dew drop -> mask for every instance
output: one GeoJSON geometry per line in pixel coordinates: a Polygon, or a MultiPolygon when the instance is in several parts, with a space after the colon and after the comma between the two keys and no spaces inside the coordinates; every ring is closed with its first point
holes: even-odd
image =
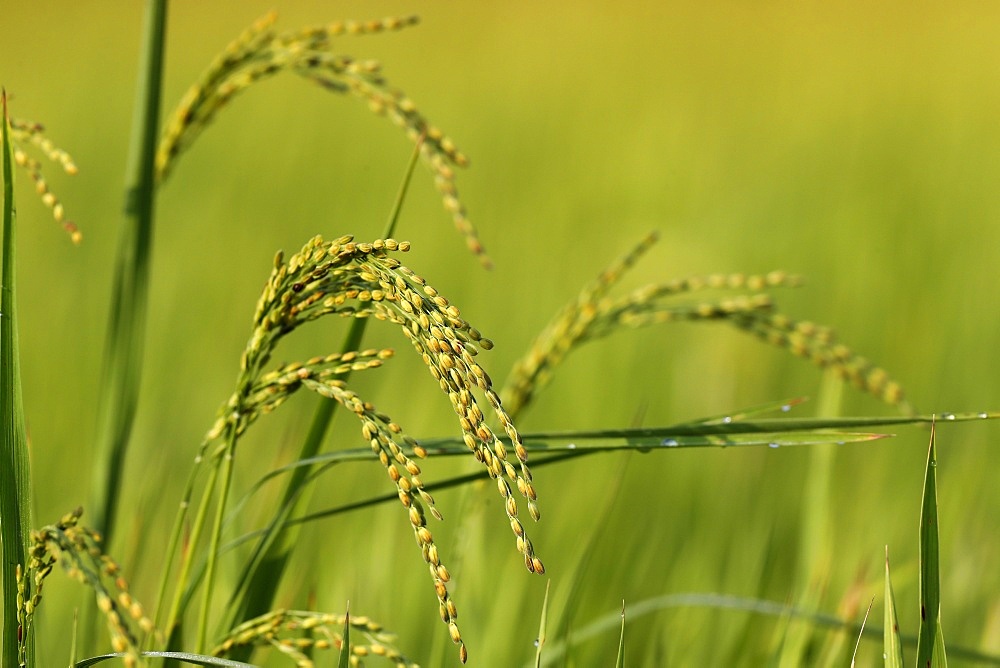
{"type": "Polygon", "coordinates": [[[727,424],[729,424],[733,422],[733,418],[730,416],[724,416],[726,417],[722,418],[722,423],[727,424]]]}
{"type": "Polygon", "coordinates": [[[845,445],[845,441],[841,440],[840,441],[836,441],[836,443],[835,444],[839,446],[845,445]]]}
{"type": "Polygon", "coordinates": [[[566,447],[568,449],[575,449],[577,448],[577,444],[573,443],[568,443],[566,447]]]}
{"type": "Polygon", "coordinates": [[[940,417],[944,420],[955,420],[957,416],[953,413],[942,413],[940,417]]]}
{"type": "Polygon", "coordinates": [[[783,412],[789,412],[792,408],[790,404],[786,404],[781,406],[780,410],[783,412]]]}
{"type": "Polygon", "coordinates": [[[780,444],[776,442],[772,442],[768,443],[768,448],[776,449],[780,447],[780,444]]]}
{"type": "Polygon", "coordinates": [[[977,417],[981,419],[987,419],[989,418],[989,414],[985,412],[981,412],[977,414],[977,417]]]}
{"type": "Polygon", "coordinates": [[[533,642],[533,644],[536,648],[537,647],[540,645],[539,639],[536,638],[533,642]]]}
{"type": "Polygon", "coordinates": [[[679,442],[675,439],[670,438],[662,441],[661,444],[662,446],[671,447],[679,447],[679,442]]]}

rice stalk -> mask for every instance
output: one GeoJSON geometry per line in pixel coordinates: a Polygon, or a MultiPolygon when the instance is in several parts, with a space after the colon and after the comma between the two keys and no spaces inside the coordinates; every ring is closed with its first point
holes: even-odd
{"type": "Polygon", "coordinates": [[[148,0],[146,8],[144,32],[126,174],[123,229],[118,245],[102,371],[96,451],[92,473],[91,503],[94,525],[110,543],[113,539],[125,457],[135,415],[141,378],[154,225],[155,193],[153,162],[162,88],[163,50],[166,27],[166,0],[148,0]]]}
{"type": "Polygon", "coordinates": [[[431,170],[444,207],[470,249],[487,268],[491,263],[459,197],[455,181],[454,167],[468,167],[469,159],[444,132],[429,122],[405,93],[389,85],[378,62],[332,53],[335,39],[344,36],[373,34],[407,28],[419,22],[416,16],[396,17],[367,21],[344,21],[279,33],[273,28],[277,17],[272,11],[260,19],[227,46],[187,92],[167,123],[156,156],[157,179],[161,182],[168,177],[176,160],[232,99],[254,84],[283,72],[294,73],[332,92],[360,98],[377,115],[385,116],[417,145],[424,160],[431,170]]]}

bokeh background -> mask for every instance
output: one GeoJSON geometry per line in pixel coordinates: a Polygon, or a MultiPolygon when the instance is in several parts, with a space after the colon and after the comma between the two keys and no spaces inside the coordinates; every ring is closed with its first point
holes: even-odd
{"type": "MultiPolygon", "coordinates": [[[[974,411],[1000,408],[1000,318],[995,301],[1000,244],[1000,5],[974,2],[641,2],[535,3],[275,2],[199,3],[186,0],[169,9],[165,113],[225,43],[274,5],[285,29],[337,19],[420,13],[422,25],[400,33],[341,39],[338,51],[383,61],[385,73],[473,159],[457,185],[497,269],[485,273],[454,232],[425,169],[415,174],[398,235],[414,243],[408,261],[498,344],[485,363],[499,381],[553,313],[614,258],[653,228],[662,239],[624,286],[694,274],[785,269],[806,276],[806,286],[775,295],[790,316],[834,325],[842,340],[891,371],[920,411],[974,411]]],[[[398,130],[363,107],[286,75],[257,86],[235,101],[185,156],[160,194],[145,376],[119,537],[110,550],[122,560],[138,594],[151,603],[168,530],[194,450],[232,386],[253,307],[276,250],[293,251],[313,235],[376,237],[383,226],[411,149],[398,130]]],[[[464,635],[476,665],[517,665],[531,658],[546,579],[551,576],[554,618],[570,614],[575,628],[645,598],[679,592],[715,592],[795,603],[807,595],[802,517],[811,451],[767,448],[605,456],[536,472],[543,518],[532,534],[550,572],[544,579],[524,573],[495,492],[479,488],[439,495],[446,521],[434,534],[452,555],[464,635]],[[574,571],[583,540],[595,530],[599,537],[584,571],[574,571]]],[[[46,174],[85,238],[74,248],[21,178],[19,193],[22,365],[40,522],[50,522],[87,499],[99,372],[120,214],[141,17],[139,3],[47,3],[5,4],[0,43],[0,81],[12,96],[13,115],[44,122],[52,139],[75,157],[80,175],[46,174]]],[[[574,354],[519,424],[523,431],[665,424],[820,391],[822,374],[808,364],[721,325],[677,325],[619,335],[574,354]]],[[[817,606],[833,614],[855,596],[857,620],[873,595],[878,618],[884,546],[891,550],[903,629],[916,632],[917,530],[927,430],[901,427],[896,438],[837,449],[832,477],[829,566],[817,606]]],[[[427,665],[457,663],[400,508],[388,506],[320,523],[305,538],[281,605],[341,610],[345,602],[399,633],[401,648],[427,665]]],[[[944,629],[948,643],[1000,653],[1000,426],[985,422],[939,430],[944,629]]],[[[629,621],[626,645],[634,665],[760,665],[780,647],[784,622],[728,610],[664,610],[629,621]]],[[[370,341],[401,351],[386,368],[356,377],[360,390],[416,436],[454,434],[449,407],[394,330],[372,328],[370,341]]],[[[237,483],[244,486],[291,457],[312,413],[312,398],[300,397],[260,424],[246,444],[237,483]]],[[[67,655],[76,584],[49,584],[40,642],[53,666],[67,655]]],[[[327,475],[314,501],[316,509],[390,490],[377,464],[327,475]]],[[[303,329],[285,347],[288,360],[336,350],[345,322],[330,322],[303,329]]],[[[575,665],[610,665],[617,649],[616,629],[578,646],[575,665]]],[[[845,414],[891,413],[874,399],[847,391],[842,401],[845,414]]],[[[243,529],[261,524],[274,488],[250,504],[243,529]]],[[[433,482],[469,465],[430,461],[425,478],[433,482]]],[[[329,447],[357,447],[356,428],[340,424],[329,447]]],[[[880,645],[862,643],[861,663],[879,661],[880,645]]],[[[816,401],[795,410],[811,416],[816,401]]]]}

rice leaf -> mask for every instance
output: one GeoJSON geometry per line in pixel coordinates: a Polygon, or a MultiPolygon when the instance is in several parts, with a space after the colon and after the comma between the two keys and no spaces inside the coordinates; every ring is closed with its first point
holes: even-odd
{"type": "MultiPolygon", "coordinates": [[[[867,626],[863,629],[855,622],[840,619],[832,615],[805,610],[779,602],[713,593],[675,593],[644,599],[629,605],[629,617],[634,622],[638,619],[665,610],[674,610],[688,608],[706,608],[771,617],[784,617],[808,620],[817,627],[832,629],[873,639],[882,637],[883,630],[877,627],[867,626]]],[[[572,644],[580,644],[608,633],[621,625],[621,611],[617,609],[597,617],[576,632],[572,644]]],[[[953,647],[948,651],[953,657],[967,663],[1000,666],[1000,655],[992,655],[969,647],[953,647]]],[[[550,645],[547,653],[542,662],[542,666],[560,665],[567,652],[567,643],[559,641],[550,645]]],[[[914,636],[901,636],[903,643],[912,647],[917,643],[914,636]]]]}
{"type": "Polygon", "coordinates": [[[342,632],[342,643],[338,663],[338,668],[349,668],[350,664],[351,651],[350,638],[350,622],[349,601],[345,613],[345,617],[342,632]]]}
{"type": "Polygon", "coordinates": [[[902,668],[904,664],[902,645],[893,590],[891,584],[888,551],[886,546],[884,609],[883,648],[886,668],[902,668]]]}
{"type": "Polygon", "coordinates": [[[540,668],[541,664],[542,651],[546,641],[546,633],[547,613],[549,598],[551,579],[546,581],[546,586],[540,618],[538,633],[536,643],[535,668],[540,668]]]}
{"type": "Polygon", "coordinates": [[[20,650],[26,651],[27,666],[33,666],[33,636],[30,626],[22,628],[22,613],[17,599],[30,595],[19,588],[18,571],[25,567],[31,520],[30,466],[21,386],[16,300],[16,211],[14,199],[13,153],[6,91],[1,91],[0,96],[2,136],[3,226],[2,249],[2,274],[0,278],[0,458],[0,539],[2,543],[3,648],[0,665],[18,666],[20,650]]]}
{"type": "Polygon", "coordinates": [[[937,506],[936,473],[937,462],[935,439],[936,425],[932,424],[922,501],[919,536],[920,548],[920,576],[919,580],[920,620],[917,648],[917,667],[926,667],[944,665],[944,649],[939,617],[940,613],[939,546],[937,506]]]}
{"type": "MultiPolygon", "coordinates": [[[[222,658],[199,654],[171,651],[150,651],[141,653],[140,656],[148,658],[160,658],[183,662],[188,664],[201,666],[223,668],[255,668],[255,665],[222,658]]],[[[86,668],[113,659],[119,659],[127,656],[122,653],[112,653],[92,657],[72,664],[76,668],[86,668]]]]}

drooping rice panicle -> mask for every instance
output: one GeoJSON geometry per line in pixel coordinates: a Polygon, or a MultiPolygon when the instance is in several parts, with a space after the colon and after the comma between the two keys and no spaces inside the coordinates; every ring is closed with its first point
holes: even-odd
{"type": "Polygon", "coordinates": [[[144,634],[157,634],[153,623],[146,614],[143,607],[130,593],[128,583],[121,574],[121,568],[112,558],[102,552],[99,535],[78,523],[83,511],[78,509],[64,516],[58,523],[33,532],[27,568],[23,570],[18,586],[19,622],[26,630],[32,625],[34,614],[42,600],[43,583],[51,573],[56,563],[60,563],[70,577],[93,589],[97,600],[97,606],[106,619],[113,650],[124,654],[123,661],[126,666],[145,665],[140,656],[136,628],[144,634]]]}
{"type": "Polygon", "coordinates": [[[905,412],[912,411],[898,382],[890,378],[887,372],[836,341],[830,329],[806,321],[798,322],[776,311],[771,296],[763,290],[801,285],[800,277],[781,271],[758,275],[734,274],[716,274],[684,278],[643,286],[622,297],[607,297],[608,291],[657,239],[654,233],[641,240],[637,246],[605,271],[562,310],[534,341],[527,354],[516,363],[500,395],[510,414],[517,415],[550,380],[552,369],[563,361],[568,353],[583,343],[608,335],[624,327],[637,328],[677,321],[725,321],[825,368],[830,368],[851,381],[856,387],[905,412]],[[744,294],[697,300],[694,293],[731,293],[737,291],[744,294]]]}
{"type": "Polygon", "coordinates": [[[30,144],[49,160],[59,165],[66,174],[74,175],[78,174],[78,169],[70,155],[65,151],[57,147],[44,133],[44,127],[39,123],[21,120],[11,119],[12,139],[15,145],[14,158],[17,165],[25,169],[34,184],[36,193],[44,204],[49,208],[55,221],[61,224],[75,245],[82,241],[82,233],[74,222],[66,218],[64,205],[50,189],[48,183],[43,174],[41,161],[31,156],[21,145],[30,144]]]}
{"type": "Polygon", "coordinates": [[[372,112],[386,117],[403,130],[412,142],[421,142],[420,153],[432,171],[444,206],[471,251],[488,267],[491,263],[458,195],[453,166],[466,167],[470,162],[452,140],[423,116],[413,101],[401,91],[388,85],[376,60],[362,60],[331,52],[334,39],[346,35],[363,35],[403,29],[419,22],[417,16],[395,17],[369,21],[346,21],[280,33],[272,29],[277,16],[272,12],[259,20],[224,49],[186,94],[168,122],[159,146],[156,160],[158,179],[162,181],[168,176],[175,160],[211,122],[219,111],[234,97],[257,82],[282,72],[293,72],[331,91],[356,97],[366,102],[372,112]]]}
{"type": "Polygon", "coordinates": [[[457,609],[447,589],[451,577],[425,520],[425,509],[440,520],[440,514],[421,480],[421,467],[414,461],[427,455],[424,449],[387,416],[378,412],[348,387],[338,374],[376,367],[393,353],[387,350],[371,350],[318,357],[272,370],[266,368],[279,340],[303,324],[328,315],[357,318],[369,317],[399,325],[454,408],[466,444],[495,480],[518,548],[529,572],[545,572],[521,521],[513,487],[525,498],[529,513],[536,521],[540,516],[525,447],[488,374],[476,360],[479,350],[492,348],[492,343],[464,320],[456,307],[390,253],[407,251],[410,243],[387,239],[358,244],[348,235],[329,243],[316,236],[287,261],[279,254],[257,305],[236,388],[203,442],[196,461],[201,462],[213,442],[220,445],[210,453],[212,461],[235,455],[235,441],[255,419],[278,406],[302,386],[341,403],[360,419],[363,435],[394,484],[432,578],[441,616],[464,661],[467,654],[457,622],[457,609]],[[506,446],[489,425],[477,394],[484,396],[510,444],[506,446]]]}
{"type": "MultiPolygon", "coordinates": [[[[210,653],[215,656],[226,656],[232,649],[243,646],[271,645],[297,659],[304,660],[303,666],[313,666],[313,661],[304,653],[309,650],[336,650],[342,647],[343,639],[341,630],[348,619],[345,615],[292,610],[281,610],[268,613],[239,625],[210,653]]],[[[417,668],[417,664],[405,657],[395,645],[395,637],[367,617],[351,615],[349,619],[351,634],[351,665],[360,665],[363,660],[369,657],[378,657],[391,662],[398,668],[417,668]],[[358,642],[359,635],[363,641],[358,642]]]]}

